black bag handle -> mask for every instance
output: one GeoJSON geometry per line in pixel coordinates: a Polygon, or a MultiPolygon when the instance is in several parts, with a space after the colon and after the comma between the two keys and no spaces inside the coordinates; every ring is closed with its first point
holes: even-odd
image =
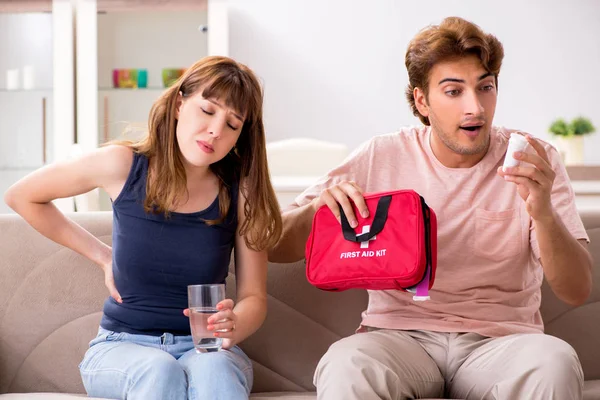
{"type": "Polygon", "coordinates": [[[338,204],[340,211],[341,222],[343,235],[346,240],[359,243],[368,241],[382,231],[388,216],[388,212],[392,197],[391,195],[386,195],[379,199],[374,219],[369,232],[358,235],[350,225],[341,205],[338,204]]]}

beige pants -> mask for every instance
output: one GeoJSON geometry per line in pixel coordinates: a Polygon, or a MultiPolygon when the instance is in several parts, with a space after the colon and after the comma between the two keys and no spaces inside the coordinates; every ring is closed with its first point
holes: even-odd
{"type": "Polygon", "coordinates": [[[365,333],[358,333],[334,343],[320,361],[315,373],[314,382],[320,400],[388,400],[413,399],[449,396],[454,399],[559,400],[582,399],[584,376],[579,360],[574,350],[565,342],[552,336],[540,334],[520,334],[491,339],[472,333],[443,333],[416,331],[375,330],[365,333]]]}

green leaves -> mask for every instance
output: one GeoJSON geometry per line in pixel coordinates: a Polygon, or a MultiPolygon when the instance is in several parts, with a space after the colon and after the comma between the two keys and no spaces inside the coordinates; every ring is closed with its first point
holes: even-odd
{"type": "Polygon", "coordinates": [[[592,125],[591,121],[585,118],[581,117],[574,119],[571,123],[571,128],[573,131],[574,135],[583,135],[594,132],[596,128],[592,125]]]}
{"type": "Polygon", "coordinates": [[[572,132],[569,126],[564,120],[565,119],[556,119],[551,125],[549,129],[550,133],[551,133],[558,136],[571,136],[572,132]]]}
{"type": "Polygon", "coordinates": [[[566,137],[578,135],[585,135],[590,133],[595,132],[595,128],[591,122],[591,121],[583,117],[579,117],[574,119],[568,124],[564,119],[558,119],[552,122],[549,128],[549,132],[557,136],[564,136],[566,137]]]}

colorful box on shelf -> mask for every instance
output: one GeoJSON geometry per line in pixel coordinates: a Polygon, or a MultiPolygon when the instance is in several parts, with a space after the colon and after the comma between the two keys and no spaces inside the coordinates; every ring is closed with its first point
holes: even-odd
{"type": "Polygon", "coordinates": [[[163,84],[165,88],[170,86],[178,80],[184,73],[186,69],[184,68],[163,68],[162,71],[162,76],[163,84]]]}
{"type": "Polygon", "coordinates": [[[146,69],[113,69],[113,88],[146,88],[148,80],[148,74],[146,69]]]}

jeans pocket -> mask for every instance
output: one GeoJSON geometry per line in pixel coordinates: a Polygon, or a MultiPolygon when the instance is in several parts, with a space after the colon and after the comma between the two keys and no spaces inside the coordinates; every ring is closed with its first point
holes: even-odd
{"type": "Polygon", "coordinates": [[[90,346],[84,355],[83,359],[78,366],[81,373],[89,372],[90,369],[94,369],[97,362],[98,357],[102,357],[105,353],[115,346],[119,346],[115,339],[109,339],[109,337],[115,338],[119,336],[119,333],[106,331],[101,333],[94,339],[90,342],[90,346]]]}

